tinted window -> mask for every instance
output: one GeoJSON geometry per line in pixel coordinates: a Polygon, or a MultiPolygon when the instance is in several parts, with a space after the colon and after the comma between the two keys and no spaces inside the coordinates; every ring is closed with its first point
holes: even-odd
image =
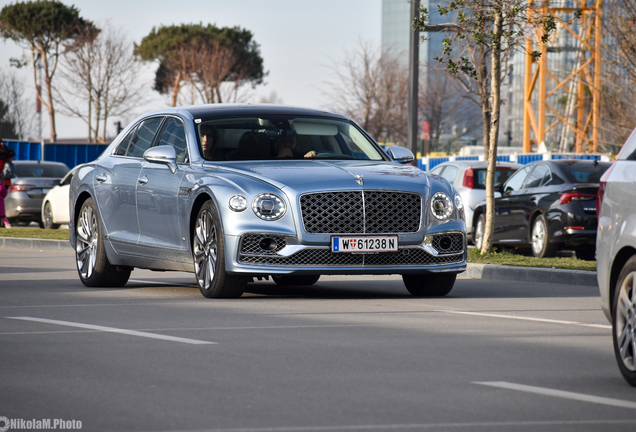
{"type": "Polygon", "coordinates": [[[567,180],[572,183],[600,183],[600,178],[605,171],[612,165],[608,163],[578,163],[564,164],[560,165],[560,167],[567,180]]]}
{"type": "Polygon", "coordinates": [[[158,145],[169,145],[175,148],[176,158],[177,163],[184,163],[187,159],[187,148],[184,124],[179,120],[175,118],[169,118],[167,122],[158,145]]]}
{"type": "Polygon", "coordinates": [[[441,175],[441,173],[444,168],[444,166],[437,166],[431,170],[431,173],[437,175],[441,175]]]}
{"type": "Polygon", "coordinates": [[[126,156],[139,158],[143,157],[143,153],[151,146],[156,132],[163,119],[160,117],[158,118],[153,118],[143,121],[138,128],[137,132],[134,136],[126,154],[126,156]]]}
{"type": "Polygon", "coordinates": [[[117,155],[121,156],[125,156],[126,154],[131,141],[136,131],[136,127],[134,127],[122,141],[117,148],[114,154],[117,155]]]}
{"type": "Polygon", "coordinates": [[[40,163],[26,164],[21,164],[15,163],[15,177],[41,177],[62,178],[68,173],[69,169],[64,165],[53,165],[40,163]]]}
{"type": "Polygon", "coordinates": [[[507,192],[513,191],[521,189],[532,167],[524,167],[515,173],[508,181],[505,185],[504,191],[507,192]]]}
{"type": "MultiPolygon", "coordinates": [[[[495,179],[494,184],[499,185],[505,183],[512,175],[516,170],[507,168],[497,168],[495,175],[495,179]]],[[[474,187],[476,189],[486,189],[486,185],[487,169],[480,169],[476,171],[476,181],[474,187]]]]}
{"type": "Polygon", "coordinates": [[[456,166],[451,165],[447,165],[442,174],[440,175],[445,179],[450,183],[453,184],[457,175],[459,168],[456,166]]]}
{"type": "Polygon", "coordinates": [[[548,166],[544,165],[536,165],[534,169],[528,178],[526,183],[525,188],[534,188],[539,187],[543,183],[544,179],[549,172],[548,166]]]}

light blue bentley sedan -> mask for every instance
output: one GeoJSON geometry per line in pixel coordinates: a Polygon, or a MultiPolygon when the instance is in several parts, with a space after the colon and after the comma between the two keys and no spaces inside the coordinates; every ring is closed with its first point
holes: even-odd
{"type": "Polygon", "coordinates": [[[75,250],[79,277],[86,286],[124,286],[134,268],[193,272],[204,297],[241,297],[248,282],[270,278],[280,285],[312,285],[323,275],[400,274],[408,291],[415,296],[444,296],[451,291],[457,274],[466,270],[466,237],[461,196],[446,180],[426,173],[408,164],[415,159],[408,149],[391,145],[385,153],[366,132],[345,116],[329,112],[276,105],[218,104],[165,109],[144,114],[127,126],[98,159],[77,169],[70,187],[70,241],[75,250]]]}

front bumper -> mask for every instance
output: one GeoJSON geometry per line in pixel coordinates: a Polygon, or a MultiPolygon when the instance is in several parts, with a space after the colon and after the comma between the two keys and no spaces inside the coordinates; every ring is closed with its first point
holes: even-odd
{"type": "Polygon", "coordinates": [[[246,233],[239,237],[233,237],[230,243],[234,258],[228,272],[233,273],[261,275],[266,274],[406,274],[443,272],[458,273],[465,271],[467,250],[465,233],[460,231],[436,232],[426,237],[421,244],[400,246],[397,253],[332,253],[329,245],[301,245],[295,236],[279,234],[255,233],[246,233]],[[445,237],[450,239],[451,246],[443,250],[440,240],[445,237]],[[267,240],[268,248],[260,247],[262,240],[267,240]]]}

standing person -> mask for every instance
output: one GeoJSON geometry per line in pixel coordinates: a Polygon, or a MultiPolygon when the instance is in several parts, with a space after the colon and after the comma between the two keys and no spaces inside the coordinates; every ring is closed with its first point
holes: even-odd
{"type": "MultiPolygon", "coordinates": [[[[13,168],[12,167],[11,157],[15,156],[15,152],[10,148],[6,145],[0,141],[0,174],[4,173],[5,162],[10,164],[9,168],[13,168]]],[[[6,186],[9,184],[5,185],[6,186]]]]}
{"type": "Polygon", "coordinates": [[[8,220],[6,216],[4,199],[7,195],[7,190],[4,184],[4,177],[0,171],[0,222],[7,228],[11,228],[11,225],[8,220]]]}

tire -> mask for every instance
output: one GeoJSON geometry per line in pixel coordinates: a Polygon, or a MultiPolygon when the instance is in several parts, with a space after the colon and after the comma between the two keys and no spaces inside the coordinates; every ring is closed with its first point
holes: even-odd
{"type": "Polygon", "coordinates": [[[44,208],[42,214],[42,220],[43,228],[48,229],[58,229],[61,225],[53,223],[52,209],[51,208],[50,202],[47,201],[44,206],[44,208]]]}
{"type": "Polygon", "coordinates": [[[415,297],[439,297],[446,296],[453,288],[456,278],[456,274],[408,274],[402,276],[406,289],[415,297]]]}
{"type": "Polygon", "coordinates": [[[125,285],[129,278],[132,269],[128,267],[110,265],[106,254],[103,239],[101,224],[96,206],[92,198],[88,198],[82,205],[76,225],[76,265],[80,279],[85,286],[92,287],[120,287],[125,285]]]}
{"type": "Polygon", "coordinates": [[[617,284],[615,288],[612,306],[612,333],[614,350],[619,369],[626,381],[632,386],[636,387],[636,256],[632,256],[627,262],[620,273],[617,284]]]}
{"type": "Polygon", "coordinates": [[[554,245],[550,243],[548,230],[546,220],[543,214],[539,214],[534,220],[532,225],[531,246],[533,256],[541,258],[554,256],[556,249],[554,245]]]}
{"type": "Polygon", "coordinates": [[[321,275],[283,275],[279,276],[275,275],[272,275],[272,278],[277,285],[284,286],[307,286],[315,284],[319,279],[321,275]]]}
{"type": "Polygon", "coordinates": [[[477,250],[481,250],[482,246],[485,226],[485,216],[482,214],[480,214],[474,227],[473,228],[473,232],[472,236],[473,238],[473,242],[477,250]]]}
{"type": "Polygon", "coordinates": [[[235,275],[231,275],[226,272],[225,263],[224,243],[220,220],[218,213],[212,201],[208,201],[203,204],[197,216],[193,236],[193,255],[195,270],[195,275],[201,294],[207,298],[234,298],[241,297],[247,285],[247,279],[235,275]]]}

